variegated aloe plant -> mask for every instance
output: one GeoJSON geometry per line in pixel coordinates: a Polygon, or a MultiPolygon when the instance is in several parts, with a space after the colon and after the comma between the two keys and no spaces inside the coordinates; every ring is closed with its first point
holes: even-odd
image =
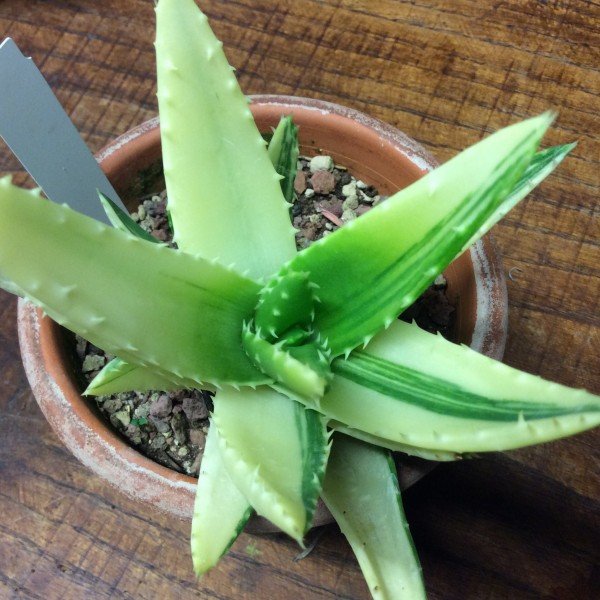
{"type": "Polygon", "coordinates": [[[88,395],[138,389],[211,388],[216,390],[212,419],[201,466],[192,531],[192,556],[196,573],[202,574],[219,562],[254,510],[301,543],[321,495],[352,545],[374,598],[424,598],[420,567],[404,517],[396,473],[388,450],[439,460],[451,460],[464,453],[504,450],[547,441],[582,431],[600,423],[600,398],[521,372],[397,320],[397,315],[412,303],[453,259],[481,236],[559,164],[573,146],[536,150],[553,117],[548,113],[503,129],[467,150],[342,229],[297,254],[289,212],[297,154],[296,131],[288,118],[281,121],[267,149],[219,42],[193,0],[159,0],[157,7],[158,90],[165,179],[178,251],[153,242],[106,198],[102,199],[115,227],[108,227],[12,185],[9,179],[0,180],[0,283],[41,307],[52,318],[116,356],[89,386],[88,395]],[[151,310],[156,320],[151,333],[134,316],[151,310]]]}

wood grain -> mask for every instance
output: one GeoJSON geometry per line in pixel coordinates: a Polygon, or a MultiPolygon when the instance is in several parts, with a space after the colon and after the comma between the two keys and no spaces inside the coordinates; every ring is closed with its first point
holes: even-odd
{"type": "MultiPolygon", "coordinates": [[[[501,126],[552,107],[560,113],[546,143],[580,142],[576,150],[556,173],[494,229],[510,279],[510,339],[505,360],[510,364],[552,379],[600,393],[600,196],[600,4],[591,0],[504,1],[380,0],[203,0],[198,3],[207,12],[247,93],[284,93],[316,97],[349,105],[398,126],[443,160],[501,126]]],[[[349,548],[335,527],[326,528],[310,558],[293,563],[298,548],[284,538],[242,536],[218,569],[197,583],[192,576],[187,541],[189,523],[176,522],[121,496],[78,464],[59,443],[40,414],[24,377],[17,348],[14,299],[3,293],[0,297],[0,598],[80,599],[85,598],[161,599],[208,598],[368,598],[368,592],[349,548]]],[[[600,464],[598,431],[568,440],[439,468],[406,495],[406,506],[432,599],[590,599],[600,597],[600,464]]],[[[36,61],[92,149],[156,114],[153,38],[154,18],[151,0],[4,1],[0,3],[0,38],[9,35],[36,61]]],[[[3,145],[0,149],[0,172],[13,172],[20,183],[27,179],[3,145]]]]}

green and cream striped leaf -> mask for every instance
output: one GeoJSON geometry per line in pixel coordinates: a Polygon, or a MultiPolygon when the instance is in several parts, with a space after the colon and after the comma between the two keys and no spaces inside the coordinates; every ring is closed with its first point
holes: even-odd
{"type": "Polygon", "coordinates": [[[276,171],[282,178],[280,183],[283,195],[287,202],[292,203],[294,199],[294,185],[297,169],[297,162],[299,154],[298,133],[298,127],[295,125],[291,116],[283,116],[274,131],[268,146],[268,153],[271,161],[276,171]]]}
{"type": "Polygon", "coordinates": [[[376,447],[340,434],[335,434],[323,488],[322,497],[353,549],[374,600],[417,600],[426,598],[421,567],[404,513],[395,466],[388,452],[376,447]]]}
{"type": "Polygon", "coordinates": [[[397,320],[389,329],[376,336],[367,351],[354,352],[348,360],[337,359],[332,363],[333,381],[318,408],[329,418],[382,439],[418,447],[459,453],[506,450],[544,442],[574,434],[600,424],[600,398],[583,390],[572,389],[517,370],[480,354],[467,347],[453,344],[443,338],[397,320]]]}
{"type": "Polygon", "coordinates": [[[572,143],[547,148],[536,153],[529,165],[506,199],[477,232],[463,247],[464,251],[488,231],[548,176],[552,173],[577,144],[572,143]]]}
{"type": "Polygon", "coordinates": [[[222,44],[214,35],[205,16],[192,0],[160,0],[156,8],[157,18],[156,44],[158,92],[164,171],[176,243],[188,252],[218,259],[222,264],[231,265],[255,278],[270,276],[280,268],[282,259],[287,260],[295,254],[294,230],[289,219],[289,204],[285,202],[280,185],[281,177],[270,162],[265,143],[257,129],[250,109],[222,49],[222,44]]]}
{"type": "Polygon", "coordinates": [[[531,161],[540,140],[552,120],[552,115],[545,114],[501,130],[470,148],[354,221],[301,252],[284,268],[283,273],[294,271],[308,272],[311,282],[318,285],[317,295],[321,302],[316,305],[315,327],[328,342],[334,355],[347,354],[359,344],[366,344],[378,330],[391,323],[461,251],[464,245],[492,217],[531,161]]]}
{"type": "Polygon", "coordinates": [[[224,466],[220,453],[217,427],[211,426],[207,434],[198,482],[191,529],[191,551],[194,569],[197,576],[204,574],[218,563],[219,559],[226,553],[243,529],[251,515],[252,509],[245,497],[231,480],[224,466]]]}
{"type": "Polygon", "coordinates": [[[397,452],[431,461],[444,462],[450,462],[463,459],[462,455],[456,452],[428,449],[409,445],[396,442],[367,433],[358,429],[353,429],[338,421],[332,420],[327,423],[328,427],[335,431],[373,445],[395,452],[397,452]]]}
{"type": "Polygon", "coordinates": [[[308,410],[266,386],[240,394],[226,387],[218,392],[212,425],[218,427],[221,455],[230,477],[258,514],[266,518],[300,543],[306,530],[310,527],[322,483],[329,451],[329,441],[323,418],[316,411],[308,410]],[[276,424],[276,428],[265,429],[265,422],[276,424]]]}
{"type": "Polygon", "coordinates": [[[168,379],[170,374],[196,382],[201,387],[204,383],[254,385],[270,381],[249,360],[240,343],[240,324],[254,312],[260,288],[257,284],[217,264],[157,244],[149,243],[41,198],[36,194],[14,186],[5,178],[0,181],[0,209],[3,215],[0,225],[0,272],[53,319],[106,351],[130,363],[150,367],[168,379]],[[153,314],[153,330],[151,336],[144,320],[136,317],[140,315],[153,314]]]}

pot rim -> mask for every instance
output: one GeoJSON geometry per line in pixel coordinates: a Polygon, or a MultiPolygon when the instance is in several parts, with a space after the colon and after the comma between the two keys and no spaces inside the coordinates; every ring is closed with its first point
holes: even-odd
{"type": "MultiPolygon", "coordinates": [[[[56,366],[56,352],[47,333],[58,326],[29,303],[19,298],[18,313],[18,331],[22,358],[26,374],[35,397],[48,421],[61,440],[82,463],[130,497],[149,503],[163,511],[182,518],[190,518],[193,508],[196,479],[160,465],[132,448],[110,428],[82,397],[64,368],[56,366]]],[[[506,285],[501,261],[489,234],[469,249],[474,271],[477,299],[475,324],[471,347],[494,358],[502,359],[507,335],[507,319],[508,307],[506,285]]],[[[356,110],[320,100],[278,95],[251,96],[253,111],[275,106],[283,114],[297,111],[312,111],[326,117],[350,120],[366,131],[373,132],[382,140],[382,145],[389,144],[422,170],[430,170],[439,164],[421,145],[394,127],[356,110]]],[[[115,139],[96,155],[104,170],[119,162],[123,148],[134,142],[138,148],[147,148],[159,141],[158,116],[136,127],[115,139]]],[[[403,488],[418,480],[416,472],[409,468],[401,474],[403,488]]],[[[327,515],[315,516],[315,525],[328,522],[327,515]]]]}

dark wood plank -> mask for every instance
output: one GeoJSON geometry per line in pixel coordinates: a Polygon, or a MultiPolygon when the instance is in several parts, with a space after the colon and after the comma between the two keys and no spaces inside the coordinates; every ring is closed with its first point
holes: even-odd
{"type": "MultiPolygon", "coordinates": [[[[515,120],[551,108],[560,112],[547,144],[578,140],[579,146],[558,172],[494,229],[509,272],[510,338],[505,361],[551,379],[600,393],[600,223],[598,203],[600,183],[600,118],[597,111],[600,88],[600,6],[594,0],[497,2],[416,0],[407,3],[388,0],[201,0],[247,93],[288,93],[322,98],[355,107],[400,127],[443,160],[492,131],[515,120]]],[[[309,559],[293,563],[297,550],[286,538],[243,535],[219,568],[198,583],[192,575],[187,543],[189,524],[171,520],[120,495],[77,463],[51,433],[31,395],[20,364],[16,337],[14,300],[2,292],[0,334],[0,598],[78,599],[83,598],[368,598],[368,592],[352,554],[336,527],[327,528],[309,559]]],[[[431,599],[593,599],[599,595],[600,464],[598,431],[568,440],[440,468],[405,496],[431,599]]],[[[0,5],[0,37],[11,34],[40,67],[92,149],[97,150],[112,137],[156,114],[152,1],[4,0],[0,5]]],[[[0,172],[14,172],[17,182],[27,181],[18,164],[0,145],[0,172]]]]}

